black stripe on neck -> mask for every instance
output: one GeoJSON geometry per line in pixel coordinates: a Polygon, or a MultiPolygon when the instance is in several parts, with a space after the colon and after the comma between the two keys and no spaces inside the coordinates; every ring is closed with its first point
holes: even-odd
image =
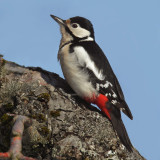
{"type": "Polygon", "coordinates": [[[67,42],[63,44],[60,48],[61,49],[65,46],[70,43],[76,43],[82,41],[80,40],[84,40],[88,38],[88,36],[81,38],[76,37],[79,39],[75,39],[67,42]]]}
{"type": "Polygon", "coordinates": [[[63,44],[60,48],[61,49],[65,46],[70,43],[72,43],[73,40],[72,40],[70,41],[69,41],[63,44]]]}

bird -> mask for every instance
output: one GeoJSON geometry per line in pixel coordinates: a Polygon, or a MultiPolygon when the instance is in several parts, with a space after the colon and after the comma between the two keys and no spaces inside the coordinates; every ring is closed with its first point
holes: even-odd
{"type": "Polygon", "coordinates": [[[112,69],[110,64],[107,58],[104,53],[95,40],[94,29],[92,23],[87,19],[83,17],[77,16],[64,20],[56,16],[51,14],[50,16],[59,24],[62,37],[60,42],[58,54],[58,59],[60,62],[63,74],[67,82],[77,95],[83,99],[87,102],[98,106],[98,107],[107,118],[111,121],[112,125],[120,140],[129,152],[133,152],[133,147],[125,127],[121,117],[121,111],[132,120],[133,118],[132,114],[127,104],[122,90],[118,80],[115,74],[112,69]]]}

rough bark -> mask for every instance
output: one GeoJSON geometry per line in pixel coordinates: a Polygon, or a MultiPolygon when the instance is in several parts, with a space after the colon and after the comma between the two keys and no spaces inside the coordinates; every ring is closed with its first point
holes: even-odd
{"type": "MultiPolygon", "coordinates": [[[[57,74],[46,71],[38,67],[24,67],[11,62],[7,62],[1,58],[0,61],[0,152],[7,153],[10,147],[10,141],[13,136],[13,129],[14,124],[12,116],[15,115],[21,115],[29,118],[33,122],[19,127],[20,131],[24,133],[21,134],[22,140],[22,155],[40,160],[107,160],[111,159],[118,160],[144,160],[144,159],[135,148],[132,153],[129,153],[121,143],[115,133],[109,120],[97,109],[76,96],[64,79],[60,78],[57,74]],[[20,129],[24,126],[24,131],[20,129]]],[[[13,158],[13,156],[9,156],[13,158]]]]}

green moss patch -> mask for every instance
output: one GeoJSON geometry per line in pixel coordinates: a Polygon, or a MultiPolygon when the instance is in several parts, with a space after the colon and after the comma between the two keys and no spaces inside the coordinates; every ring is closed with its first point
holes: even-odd
{"type": "Polygon", "coordinates": [[[42,94],[38,95],[38,100],[42,102],[48,102],[50,100],[50,96],[49,93],[40,93],[42,94]]]}
{"type": "Polygon", "coordinates": [[[55,118],[60,116],[60,111],[58,110],[53,110],[55,111],[50,111],[50,115],[53,117],[55,117],[55,118]]]}

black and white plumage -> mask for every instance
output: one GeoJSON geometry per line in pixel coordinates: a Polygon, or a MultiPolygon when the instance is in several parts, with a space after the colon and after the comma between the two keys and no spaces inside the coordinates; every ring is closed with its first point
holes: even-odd
{"type": "Polygon", "coordinates": [[[131,119],[133,119],[130,109],[125,101],[123,93],[118,81],[105,55],[101,49],[95,41],[94,32],[93,27],[90,21],[82,17],[74,17],[67,20],[63,20],[55,16],[51,15],[51,17],[59,23],[62,35],[58,57],[60,61],[63,73],[65,78],[74,91],[82,98],[89,101],[89,102],[97,104],[103,112],[103,109],[106,110],[108,116],[112,123],[115,130],[116,130],[119,137],[122,142],[130,152],[132,149],[132,145],[130,141],[127,133],[121,119],[121,115],[120,110],[121,110],[131,119]],[[104,101],[106,105],[101,105],[100,101],[104,101]],[[98,99],[99,95],[103,95],[104,98],[98,99]]]}

